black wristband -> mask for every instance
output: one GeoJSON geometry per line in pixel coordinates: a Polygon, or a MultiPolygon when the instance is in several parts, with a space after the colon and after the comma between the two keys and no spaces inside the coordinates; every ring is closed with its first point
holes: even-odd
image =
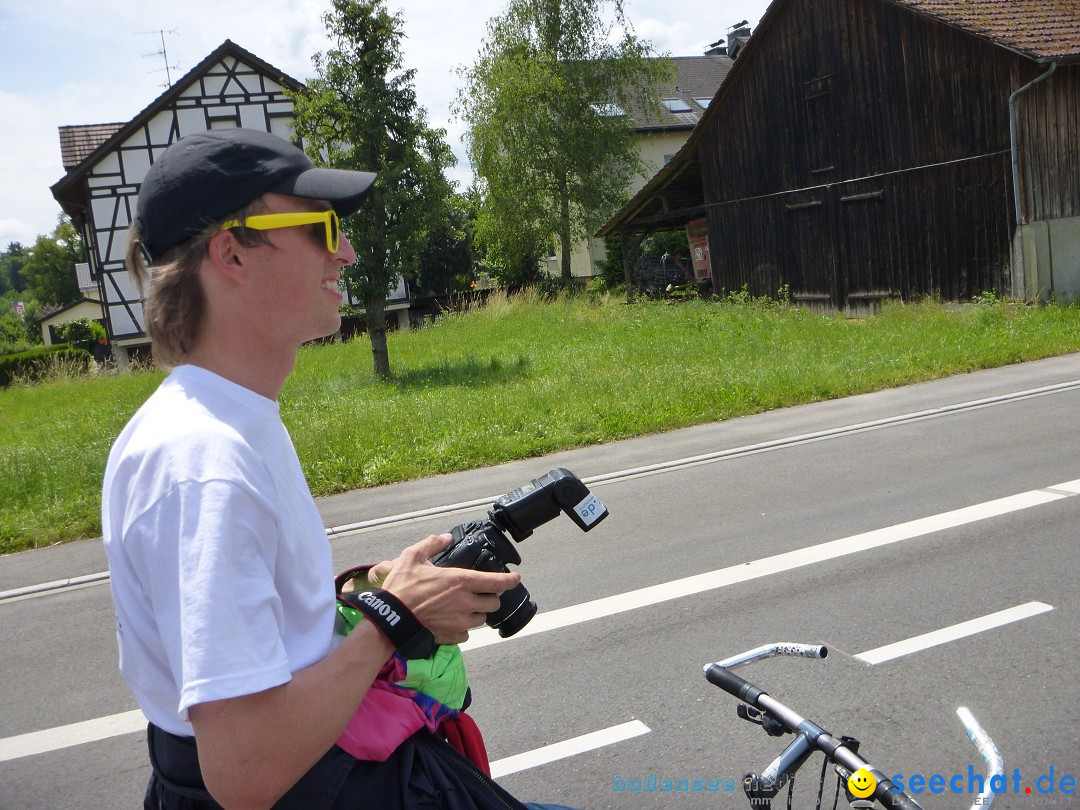
{"type": "Polygon", "coordinates": [[[338,594],[338,599],[361,612],[388,638],[398,651],[407,658],[427,658],[434,652],[434,636],[395,595],[388,591],[378,588],[369,588],[361,591],[338,594]]]}

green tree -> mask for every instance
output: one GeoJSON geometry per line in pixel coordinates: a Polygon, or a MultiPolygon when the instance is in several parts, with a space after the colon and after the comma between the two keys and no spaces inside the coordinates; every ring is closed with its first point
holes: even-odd
{"type": "Polygon", "coordinates": [[[415,274],[410,281],[416,291],[429,294],[464,291],[469,289],[475,263],[472,242],[473,225],[465,195],[454,194],[449,203],[447,221],[429,229],[425,246],[421,253],[415,274]]]}
{"type": "Polygon", "coordinates": [[[660,257],[666,254],[671,256],[678,255],[689,257],[690,253],[689,244],[685,229],[672,230],[655,232],[645,239],[641,246],[640,252],[642,256],[660,257]]]}
{"type": "Polygon", "coordinates": [[[0,355],[22,351],[30,347],[32,343],[28,338],[28,331],[23,317],[16,314],[12,306],[14,300],[8,297],[0,298],[0,355]]]}
{"type": "Polygon", "coordinates": [[[363,300],[367,330],[371,340],[375,375],[383,379],[391,375],[386,342],[385,299],[395,286],[399,275],[412,276],[430,228],[446,221],[446,204],[453,191],[443,171],[454,164],[453,154],[445,141],[445,131],[428,127],[426,111],[417,105],[413,84],[415,69],[402,70],[402,17],[387,11],[383,0],[335,0],[323,18],[334,47],[313,57],[316,76],[296,98],[295,132],[302,137],[310,157],[331,167],[379,171],[372,197],[361,212],[342,225],[357,251],[358,259],[344,274],[363,300]]]}
{"type": "Polygon", "coordinates": [[[11,242],[4,251],[0,253],[0,296],[10,292],[22,292],[28,285],[27,279],[20,271],[29,259],[29,250],[18,242],[11,242]]]}
{"type": "Polygon", "coordinates": [[[85,253],[81,237],[69,218],[65,215],[60,215],[57,226],[51,236],[39,236],[29,252],[29,259],[19,270],[28,282],[28,289],[39,302],[60,305],[72,304],[79,299],[80,293],[74,264],[84,260],[85,253]]]}
{"type": "Polygon", "coordinates": [[[634,125],[625,111],[656,112],[658,101],[648,92],[656,83],[674,75],[670,60],[653,58],[651,45],[635,37],[624,14],[624,0],[512,0],[504,14],[491,20],[478,62],[462,74],[466,84],[459,94],[455,112],[467,123],[467,150],[484,200],[485,211],[478,219],[478,234],[496,260],[515,262],[534,254],[555,235],[561,251],[561,276],[569,280],[572,239],[588,237],[625,199],[630,178],[645,171],[634,141],[634,125]]]}
{"type": "Polygon", "coordinates": [[[0,354],[20,351],[43,343],[43,335],[38,320],[57,307],[45,307],[26,291],[20,293],[10,293],[5,296],[0,296],[0,354]],[[21,314],[16,312],[15,303],[21,304],[21,314]]]}

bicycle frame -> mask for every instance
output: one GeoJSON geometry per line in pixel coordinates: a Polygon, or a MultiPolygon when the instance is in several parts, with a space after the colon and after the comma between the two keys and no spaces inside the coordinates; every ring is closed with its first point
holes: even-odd
{"type": "MultiPolygon", "coordinates": [[[[778,655],[818,658],[826,658],[829,650],[823,645],[779,643],[763,646],[703,667],[707,680],[746,704],[739,706],[739,717],[761,725],[769,735],[795,734],[795,738],[761,774],[746,774],[743,787],[752,807],[769,807],[773,799],[814,752],[821,752],[843,780],[860,769],[868,770],[877,781],[871,800],[848,797],[852,808],[872,808],[874,800],[884,807],[905,810],[923,810],[917,802],[890,782],[879,770],[858,755],[858,741],[848,737],[837,737],[770,696],[758,687],[730,671],[736,667],[778,655]]],[[[987,765],[987,775],[982,792],[972,805],[972,809],[989,807],[995,796],[990,789],[992,776],[1004,774],[1004,763],[993,741],[966,707],[956,710],[970,739],[987,765]]]]}

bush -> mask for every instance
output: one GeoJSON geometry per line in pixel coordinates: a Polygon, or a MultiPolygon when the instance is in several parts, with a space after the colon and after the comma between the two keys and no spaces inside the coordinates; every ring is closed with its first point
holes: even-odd
{"type": "Polygon", "coordinates": [[[598,278],[602,280],[606,289],[613,289],[624,282],[624,272],[620,238],[615,235],[610,235],[604,238],[605,252],[605,257],[595,263],[598,274],[598,278]]]}
{"type": "Polygon", "coordinates": [[[32,381],[40,379],[59,363],[84,370],[88,369],[92,361],[92,355],[87,350],[64,345],[39,347],[14,354],[0,356],[0,386],[6,387],[15,381],[32,381]]]}
{"type": "Polygon", "coordinates": [[[94,346],[106,338],[106,331],[100,323],[86,318],[80,318],[56,326],[54,329],[60,341],[92,351],[94,346]]]}

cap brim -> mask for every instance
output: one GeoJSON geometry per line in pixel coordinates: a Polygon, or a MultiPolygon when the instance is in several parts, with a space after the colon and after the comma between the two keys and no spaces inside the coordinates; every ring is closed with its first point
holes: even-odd
{"type": "Polygon", "coordinates": [[[274,192],[311,199],[324,199],[329,201],[340,217],[346,216],[358,210],[370,194],[376,177],[376,173],[357,171],[314,167],[301,173],[294,178],[275,187],[274,192]]]}

